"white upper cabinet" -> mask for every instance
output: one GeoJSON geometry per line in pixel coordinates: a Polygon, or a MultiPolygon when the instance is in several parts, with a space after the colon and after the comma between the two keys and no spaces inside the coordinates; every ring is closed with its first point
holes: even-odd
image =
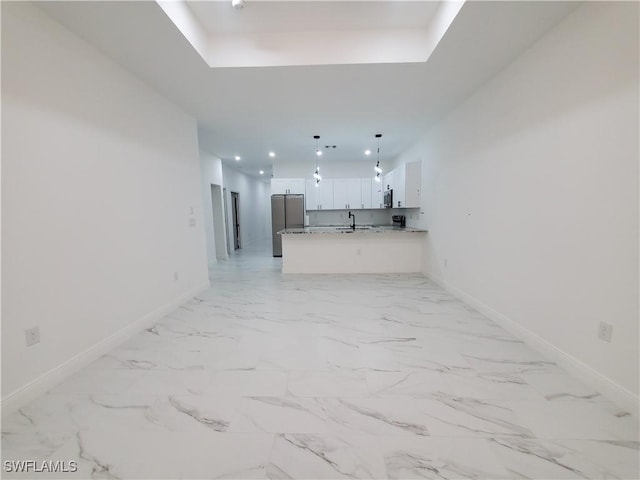
{"type": "Polygon", "coordinates": [[[333,209],[363,209],[361,178],[341,178],[339,179],[333,179],[333,209]]]}
{"type": "Polygon", "coordinates": [[[406,208],[405,193],[406,171],[405,164],[401,164],[398,168],[395,169],[393,179],[394,183],[393,187],[393,208],[406,208]]]}
{"type": "Polygon", "coordinates": [[[375,179],[371,181],[372,190],[371,195],[371,200],[372,208],[384,208],[383,199],[384,193],[385,188],[386,190],[386,186],[384,183],[384,179],[379,182],[376,182],[375,179]]]}
{"type": "Polygon", "coordinates": [[[334,208],[333,189],[333,179],[323,179],[318,186],[318,197],[319,207],[321,210],[334,208]]]}
{"type": "Polygon", "coordinates": [[[387,174],[383,179],[384,186],[383,190],[393,189],[393,208],[419,208],[421,205],[421,162],[417,161],[415,162],[410,162],[401,165],[387,174]]]}
{"type": "Polygon", "coordinates": [[[361,208],[366,209],[379,208],[377,204],[374,205],[372,202],[372,189],[373,178],[360,178],[361,190],[361,208]]]}
{"type": "Polygon", "coordinates": [[[333,179],[324,179],[316,185],[316,179],[306,180],[305,187],[306,185],[306,210],[328,210],[334,208],[333,189],[333,179]]]}
{"type": "Polygon", "coordinates": [[[305,194],[305,180],[302,178],[271,178],[271,194],[305,194]]]}
{"type": "Polygon", "coordinates": [[[405,204],[406,208],[417,208],[421,207],[421,185],[422,181],[421,166],[420,160],[415,162],[410,162],[405,165],[406,170],[405,175],[405,204]]]}

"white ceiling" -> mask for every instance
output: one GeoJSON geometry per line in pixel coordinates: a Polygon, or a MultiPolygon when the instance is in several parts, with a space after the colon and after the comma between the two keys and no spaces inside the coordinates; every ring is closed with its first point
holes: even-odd
{"type": "Polygon", "coordinates": [[[195,14],[203,27],[209,34],[230,33],[236,34],[245,33],[273,33],[313,31],[333,31],[412,28],[427,28],[441,2],[435,1],[293,1],[265,1],[247,0],[245,9],[237,10],[230,7],[230,0],[216,1],[198,1],[186,0],[186,4],[195,14]]]}
{"type": "Polygon", "coordinates": [[[464,3],[464,0],[433,0],[429,2],[401,1],[274,1],[250,0],[243,9],[234,9],[228,0],[191,1],[187,0],[155,0],[209,66],[213,68],[355,64],[370,63],[398,63],[425,62],[429,57],[464,3]]]}
{"type": "MultiPolygon", "coordinates": [[[[275,162],[303,161],[313,164],[314,134],[321,135],[321,144],[338,145],[323,157],[324,161],[371,161],[362,152],[375,146],[374,134],[382,132],[381,159],[392,159],[417,139],[427,128],[510,62],[577,6],[578,2],[527,1],[466,2],[426,63],[417,63],[229,68],[210,68],[156,3],[147,1],[97,2],[56,1],[36,3],[45,11],[139,77],[153,88],[192,114],[198,121],[200,147],[251,174],[263,169],[268,173],[275,162]],[[278,155],[274,160],[267,156],[271,149],[278,155]],[[242,161],[234,162],[233,155],[241,155],[242,161]]],[[[299,16],[301,5],[292,5],[292,16],[281,14],[288,19],[299,16]]],[[[429,2],[415,2],[426,11],[433,7],[429,2]]],[[[298,28],[281,17],[282,28],[298,28]]],[[[357,7],[339,2],[329,2],[348,9],[357,7]]],[[[364,22],[378,22],[374,14],[364,22]]],[[[286,2],[282,2],[277,8],[286,10],[286,2]]],[[[242,14],[252,7],[249,1],[242,14]]]]}

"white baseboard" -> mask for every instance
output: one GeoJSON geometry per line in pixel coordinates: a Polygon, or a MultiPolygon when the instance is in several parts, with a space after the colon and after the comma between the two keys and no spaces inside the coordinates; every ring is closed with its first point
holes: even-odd
{"type": "Polygon", "coordinates": [[[0,400],[0,409],[3,418],[21,408],[91,363],[143,330],[150,327],[165,315],[200,293],[208,289],[210,285],[209,281],[182,294],[170,302],[152,311],[94,345],[7,395],[0,400]]]}
{"type": "Polygon", "coordinates": [[[621,408],[630,413],[638,415],[640,408],[640,399],[635,394],[606,377],[585,363],[557,347],[545,339],[483,303],[479,300],[438,277],[427,274],[427,277],[457,297],[461,299],[497,323],[515,336],[522,340],[529,346],[556,363],[561,367],[609,399],[621,408]]]}

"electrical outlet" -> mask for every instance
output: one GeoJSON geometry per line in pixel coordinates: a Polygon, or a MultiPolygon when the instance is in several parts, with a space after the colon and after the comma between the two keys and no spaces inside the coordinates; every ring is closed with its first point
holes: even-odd
{"type": "Polygon", "coordinates": [[[195,227],[196,225],[196,219],[194,217],[190,217],[189,220],[189,226],[191,227],[195,227]]]}
{"type": "Polygon", "coordinates": [[[359,247],[356,252],[359,257],[361,254],[361,250],[359,247]]]}
{"type": "Polygon", "coordinates": [[[178,272],[174,272],[173,275],[173,279],[174,281],[178,281],[179,280],[179,276],[178,272]]]}
{"type": "Polygon", "coordinates": [[[445,268],[447,267],[448,263],[448,259],[444,259],[443,263],[445,268]]]}
{"type": "Polygon", "coordinates": [[[36,326],[25,330],[26,345],[31,346],[35,344],[40,342],[40,335],[39,328],[40,327],[36,326]]]}
{"type": "Polygon", "coordinates": [[[600,322],[598,330],[598,337],[602,340],[610,343],[612,338],[612,331],[613,327],[611,324],[604,322],[600,322]]]}

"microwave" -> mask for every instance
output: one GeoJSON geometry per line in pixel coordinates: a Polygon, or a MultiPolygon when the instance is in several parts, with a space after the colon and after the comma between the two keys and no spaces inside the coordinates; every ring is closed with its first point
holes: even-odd
{"type": "Polygon", "coordinates": [[[390,189],[386,191],[385,191],[383,195],[383,204],[384,208],[392,208],[393,204],[393,191],[394,190],[390,189]]]}

